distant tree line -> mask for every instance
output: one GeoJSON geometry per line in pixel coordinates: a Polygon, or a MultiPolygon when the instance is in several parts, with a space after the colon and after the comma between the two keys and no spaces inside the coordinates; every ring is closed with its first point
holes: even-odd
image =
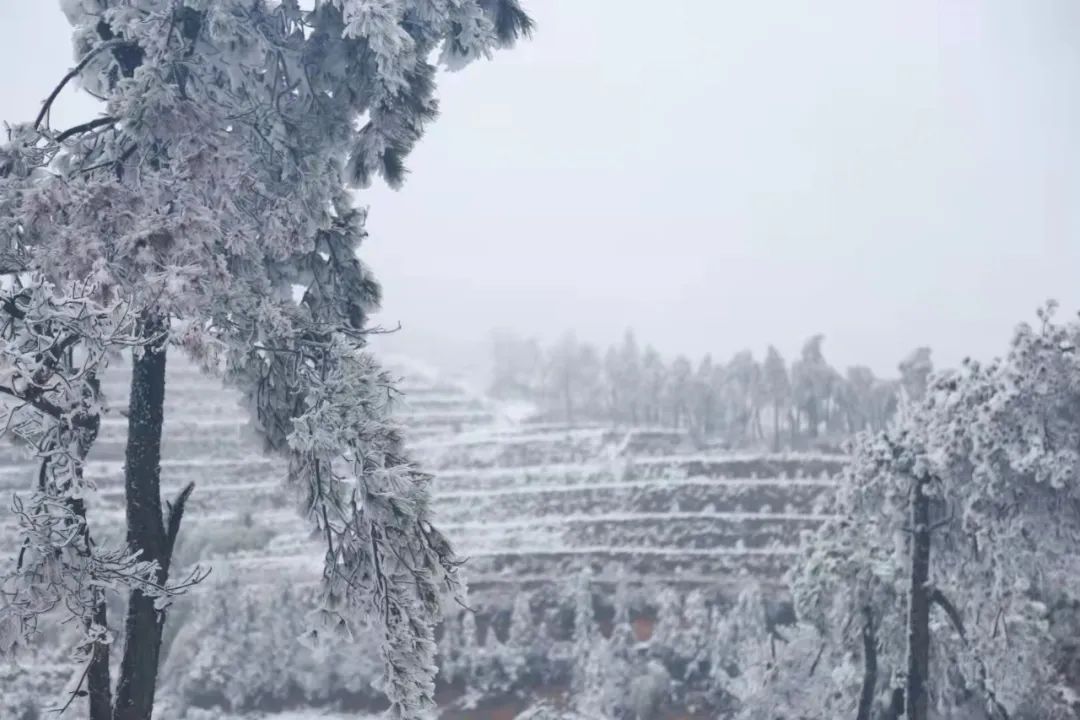
{"type": "Polygon", "coordinates": [[[867,366],[855,365],[842,372],[828,363],[823,352],[824,335],[814,335],[805,341],[799,357],[789,363],[773,345],[760,361],[748,349],[721,363],[708,354],[695,364],[684,355],[667,362],[652,346],[640,347],[633,333],[628,331],[620,344],[602,351],[568,333],[550,348],[507,331],[496,331],[492,339],[493,360],[491,394],[498,399],[530,401],[536,406],[538,419],[570,424],[607,423],[619,426],[659,426],[687,430],[697,441],[736,447],[770,447],[775,451],[827,445],[861,430],[881,431],[895,412],[902,396],[917,400],[924,395],[933,368],[929,348],[919,347],[898,364],[899,378],[878,378],[867,366]]]}

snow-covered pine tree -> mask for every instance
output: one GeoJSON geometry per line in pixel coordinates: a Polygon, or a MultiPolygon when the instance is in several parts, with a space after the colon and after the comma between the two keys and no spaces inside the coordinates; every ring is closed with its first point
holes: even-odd
{"type": "Polygon", "coordinates": [[[637,425],[642,419],[641,415],[642,397],[642,377],[640,352],[633,331],[627,330],[622,343],[618,350],[618,374],[609,377],[609,382],[618,383],[620,387],[621,419],[626,423],[632,426],[637,425]]]}
{"type": "Polygon", "coordinates": [[[641,361],[641,403],[642,419],[645,424],[660,425],[663,418],[663,400],[667,378],[667,369],[659,353],[652,346],[648,346],[644,349],[641,361]]]}
{"type": "Polygon", "coordinates": [[[930,377],[933,372],[933,365],[930,348],[920,347],[913,351],[901,361],[898,367],[901,374],[901,388],[906,397],[915,402],[922,400],[926,393],[930,377]]]}
{"type": "Polygon", "coordinates": [[[691,418],[691,434],[700,443],[713,436],[715,432],[717,411],[720,398],[713,387],[712,380],[716,369],[711,356],[707,353],[698,366],[693,379],[691,418]]]}
{"type": "Polygon", "coordinates": [[[867,658],[874,646],[875,673],[864,673],[856,692],[849,677],[832,687],[854,710],[865,687],[890,718],[903,706],[909,718],[922,718],[978,703],[994,718],[1030,713],[1040,718],[1069,717],[1074,711],[1055,645],[1052,608],[1069,606],[1080,594],[1080,424],[1075,411],[1080,405],[1080,323],[1056,324],[1049,309],[1040,313],[1041,327],[1020,326],[1005,358],[986,365],[968,361],[961,371],[935,377],[923,401],[907,408],[886,434],[862,436],[855,445],[851,467],[841,486],[837,519],[826,524],[810,544],[808,558],[795,574],[794,592],[800,618],[821,629],[837,655],[867,658]],[[876,642],[867,643],[868,627],[876,642]]]}
{"type": "Polygon", "coordinates": [[[781,439],[781,430],[782,418],[791,402],[791,385],[785,360],[776,348],[770,344],[762,365],[763,394],[771,407],[771,416],[772,448],[773,452],[779,452],[782,446],[781,439]]]}
{"type": "Polygon", "coordinates": [[[83,659],[92,720],[141,720],[151,717],[165,603],[186,584],[169,577],[169,564],[188,488],[164,515],[158,486],[166,350],[176,345],[244,391],[268,447],[287,457],[289,483],[306,494],[304,512],[326,538],[323,609],[343,626],[372,617],[379,622],[393,716],[421,717],[433,703],[433,624],[440,611],[440,592],[456,588],[457,561],[444,537],[431,524],[426,503],[430,478],[411,464],[388,414],[393,383],[365,350],[368,314],[378,301],[378,285],[354,254],[364,235],[365,212],[356,209],[346,186],[366,187],[377,174],[395,187],[405,178],[404,160],[436,113],[434,59],[455,70],[530,31],[531,21],[512,0],[65,0],[61,4],[73,27],[76,65],[49,96],[34,122],[14,127],[0,155],[0,270],[6,278],[0,299],[4,317],[2,426],[36,450],[43,467],[30,498],[16,503],[24,545],[3,580],[0,650],[30,638],[45,610],[64,605],[84,626],[83,659]],[[96,383],[110,351],[134,347],[126,479],[128,534],[124,548],[107,549],[94,544],[83,503],[82,461],[97,432],[103,402],[96,383]],[[110,588],[130,591],[124,653],[115,698],[111,697],[103,592],[110,588]],[[69,128],[50,127],[49,106],[73,79],[103,102],[101,115],[69,128]]]}
{"type": "Polygon", "coordinates": [[[683,627],[680,633],[681,641],[677,651],[688,661],[683,680],[696,675],[707,665],[710,648],[714,639],[707,637],[702,630],[710,626],[710,614],[704,593],[697,588],[687,594],[683,609],[683,627]]]}
{"type": "Polygon", "coordinates": [[[664,403],[670,415],[672,427],[676,429],[686,428],[692,406],[693,392],[693,370],[689,359],[684,356],[678,356],[673,361],[670,370],[669,381],[667,385],[667,396],[664,403]]]}
{"type": "Polygon", "coordinates": [[[650,638],[651,651],[654,656],[665,657],[670,656],[672,649],[680,646],[681,634],[683,629],[682,614],[682,597],[679,591],[672,587],[668,586],[660,589],[656,597],[656,618],[653,632],[650,638]]]}
{"type": "Polygon", "coordinates": [[[576,575],[572,591],[573,615],[572,649],[575,675],[574,680],[575,690],[580,691],[584,680],[584,673],[593,646],[598,636],[593,603],[592,572],[586,567],[576,575]]]}

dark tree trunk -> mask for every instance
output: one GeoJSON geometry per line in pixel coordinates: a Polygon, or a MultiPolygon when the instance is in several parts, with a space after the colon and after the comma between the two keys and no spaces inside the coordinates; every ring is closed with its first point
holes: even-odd
{"type": "Polygon", "coordinates": [[[864,672],[857,713],[856,720],[870,720],[878,674],[876,633],[873,623],[873,617],[871,609],[868,607],[864,609],[864,624],[862,630],[862,634],[864,658],[864,672]]]}
{"type": "MultiPolygon", "coordinates": [[[[127,542],[131,549],[141,551],[141,559],[159,562],[158,582],[163,585],[167,579],[169,555],[160,494],[160,468],[166,360],[165,343],[159,339],[166,331],[165,320],[145,314],[140,320],[140,336],[145,340],[156,338],[136,353],[133,361],[125,471],[127,542]]],[[[125,642],[113,720],[149,720],[152,714],[164,617],[164,613],[155,608],[153,599],[134,589],[130,595],[125,627],[125,642]]]]}
{"type": "Polygon", "coordinates": [[[903,688],[895,687],[892,691],[890,697],[890,702],[882,716],[882,720],[900,720],[904,713],[904,692],[903,688]]]}
{"type": "MultiPolygon", "coordinates": [[[[104,643],[96,643],[93,648],[87,675],[89,710],[89,720],[110,720],[112,709],[109,645],[104,643]]],[[[96,602],[93,622],[103,628],[107,628],[107,609],[103,593],[100,593],[96,602]]]]}
{"type": "Polygon", "coordinates": [[[931,593],[929,582],[930,557],[931,551],[930,498],[927,492],[928,476],[923,475],[914,479],[911,510],[911,572],[909,598],[908,639],[908,665],[906,699],[907,720],[928,720],[928,704],[929,645],[930,641],[929,620],[931,593]]]}

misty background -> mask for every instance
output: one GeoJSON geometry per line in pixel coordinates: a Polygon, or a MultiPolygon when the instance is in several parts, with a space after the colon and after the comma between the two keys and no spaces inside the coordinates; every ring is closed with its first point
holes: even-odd
{"type": "MultiPolygon", "coordinates": [[[[358,195],[371,209],[365,258],[385,286],[385,305],[376,322],[403,329],[376,345],[474,375],[488,362],[488,333],[501,327],[551,343],[569,329],[585,342],[614,343],[628,327],[665,355],[713,353],[720,358],[773,343],[789,358],[812,333],[825,333],[827,356],[838,366],[862,363],[887,376],[914,346],[930,345],[938,367],[1001,352],[1013,326],[1051,296],[1070,314],[1080,307],[1080,207],[1073,201],[1080,189],[1080,52],[1068,36],[1080,19],[1080,5],[1068,0],[1023,3],[967,0],[865,3],[856,1],[745,3],[680,0],[664,3],[532,1],[528,8],[540,26],[534,39],[493,63],[471,67],[467,82],[452,75],[441,80],[442,115],[408,162],[415,174],[398,193],[379,186],[358,195]]],[[[4,0],[6,35],[0,60],[11,73],[0,113],[6,121],[29,120],[73,60],[57,3],[4,0]]],[[[56,127],[85,120],[95,102],[68,90],[54,117],[56,127]]]]}

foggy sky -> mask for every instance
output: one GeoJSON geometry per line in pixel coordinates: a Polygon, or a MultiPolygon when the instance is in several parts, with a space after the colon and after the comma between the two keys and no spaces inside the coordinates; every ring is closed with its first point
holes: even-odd
{"type": "MultiPolygon", "coordinates": [[[[930,345],[939,364],[955,364],[964,356],[988,357],[1005,349],[1011,329],[1050,296],[1062,301],[1062,315],[1080,309],[1080,8],[1074,0],[734,1],[527,0],[539,26],[534,41],[441,80],[442,113],[409,161],[412,175],[400,193],[377,187],[360,195],[371,208],[371,237],[362,254],[384,283],[386,300],[379,324],[404,328],[388,345],[447,362],[461,362],[498,325],[552,340],[567,329],[596,342],[614,342],[628,326],[666,355],[711,352],[722,359],[747,346],[761,352],[770,341],[790,356],[812,332],[826,333],[826,356],[839,367],[862,362],[887,375],[913,346],[930,345]]],[[[0,120],[28,120],[71,63],[67,26],[54,0],[0,0],[6,42],[0,48],[0,120]]],[[[54,117],[61,127],[96,113],[94,102],[70,94],[54,117]]]]}

